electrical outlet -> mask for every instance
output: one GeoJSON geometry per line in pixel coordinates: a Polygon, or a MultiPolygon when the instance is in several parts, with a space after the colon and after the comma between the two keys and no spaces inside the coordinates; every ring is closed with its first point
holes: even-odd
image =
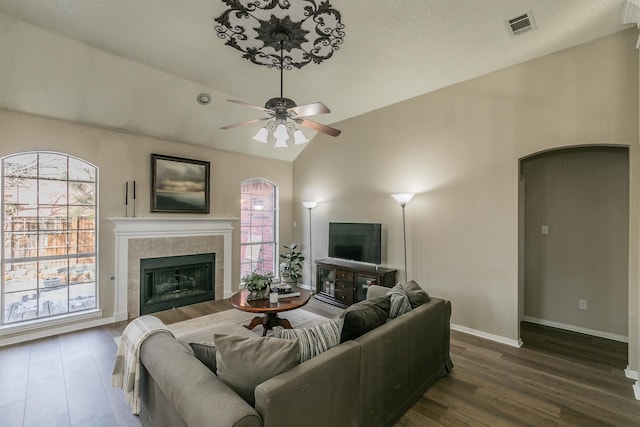
{"type": "Polygon", "coordinates": [[[541,233],[544,235],[547,235],[549,232],[549,226],[547,225],[542,225],[541,229],[541,233]]]}
{"type": "Polygon", "coordinates": [[[579,299],[578,301],[579,305],[579,309],[583,310],[587,310],[588,306],[587,300],[585,299],[579,299]]]}

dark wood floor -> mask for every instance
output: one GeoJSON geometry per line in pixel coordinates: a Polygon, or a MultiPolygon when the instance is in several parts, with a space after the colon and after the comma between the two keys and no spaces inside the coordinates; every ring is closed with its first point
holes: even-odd
{"type": "MultiPolygon", "coordinates": [[[[625,378],[623,371],[627,364],[627,348],[626,344],[524,323],[521,334],[526,345],[518,349],[461,333],[452,330],[451,353],[455,367],[450,375],[438,381],[398,422],[396,426],[526,426],[558,425],[567,426],[640,426],[640,402],[633,399],[632,381],[625,378]]],[[[0,426],[141,426],[138,418],[130,414],[120,390],[111,388],[110,377],[116,346],[113,338],[120,335],[127,323],[121,323],[0,348],[0,426]]],[[[217,301],[176,309],[156,314],[166,323],[172,323],[228,309],[229,301],[217,301]]],[[[305,309],[330,318],[335,317],[341,310],[313,299],[305,309]]]]}
{"type": "Polygon", "coordinates": [[[627,365],[627,344],[523,322],[520,332],[525,345],[521,348],[515,348],[454,331],[451,338],[451,354],[455,367],[450,375],[440,380],[397,422],[399,426],[640,426],[640,402],[635,400],[632,389],[633,381],[625,378],[624,369],[627,365]]]}

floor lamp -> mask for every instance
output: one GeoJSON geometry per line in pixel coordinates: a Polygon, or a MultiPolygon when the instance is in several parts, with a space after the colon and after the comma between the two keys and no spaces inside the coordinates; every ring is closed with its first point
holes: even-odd
{"type": "Polygon", "coordinates": [[[404,253],[404,260],[405,282],[409,281],[408,280],[407,261],[406,236],[406,231],[405,208],[406,204],[410,202],[414,195],[413,193],[399,193],[395,194],[390,195],[397,203],[401,205],[402,209],[403,231],[404,253]]]}
{"type": "Polygon", "coordinates": [[[309,215],[309,262],[310,278],[309,276],[310,282],[310,291],[314,294],[313,279],[313,275],[312,252],[312,233],[311,214],[311,210],[317,206],[317,202],[313,201],[307,201],[303,202],[303,206],[308,209],[309,215]]]}

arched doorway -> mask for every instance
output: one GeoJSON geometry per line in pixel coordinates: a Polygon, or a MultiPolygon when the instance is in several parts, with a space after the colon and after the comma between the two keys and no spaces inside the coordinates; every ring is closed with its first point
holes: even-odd
{"type": "Polygon", "coordinates": [[[620,341],[628,341],[629,151],[627,147],[605,146],[589,146],[559,149],[536,154],[520,160],[520,216],[520,266],[521,270],[520,303],[520,320],[531,322],[620,341]]]}

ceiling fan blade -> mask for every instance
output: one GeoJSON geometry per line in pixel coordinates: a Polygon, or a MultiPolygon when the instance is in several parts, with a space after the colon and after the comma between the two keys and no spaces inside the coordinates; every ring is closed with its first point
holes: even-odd
{"type": "Polygon", "coordinates": [[[299,117],[323,114],[331,112],[329,108],[321,102],[317,102],[309,104],[293,107],[287,110],[296,114],[295,115],[299,117]]]}
{"type": "Polygon", "coordinates": [[[239,100],[226,100],[233,103],[234,103],[252,108],[261,111],[270,112],[270,113],[274,112],[273,110],[262,107],[239,100]]]}
{"type": "Polygon", "coordinates": [[[331,136],[336,137],[341,134],[341,131],[337,129],[331,127],[311,120],[303,118],[295,118],[295,122],[301,125],[306,127],[326,134],[331,136]]]}
{"type": "Polygon", "coordinates": [[[263,117],[265,118],[261,118],[244,121],[222,127],[220,128],[223,129],[229,129],[237,127],[251,124],[258,123],[262,121],[268,120],[271,118],[269,117],[263,117]]]}

